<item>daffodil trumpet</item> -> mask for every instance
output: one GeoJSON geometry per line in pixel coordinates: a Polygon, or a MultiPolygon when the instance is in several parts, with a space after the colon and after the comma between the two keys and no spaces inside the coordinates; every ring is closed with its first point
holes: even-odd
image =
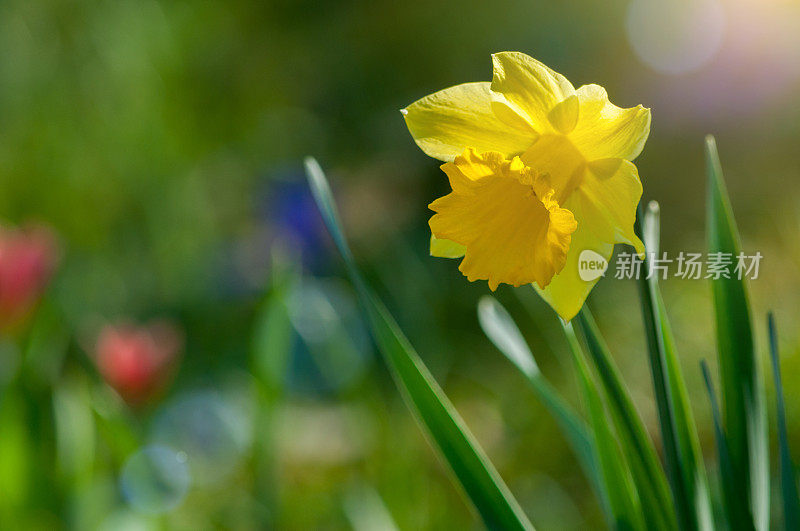
{"type": "Polygon", "coordinates": [[[643,107],[621,108],[611,104],[604,88],[590,83],[575,89],[567,79],[531,57],[517,51],[493,54],[493,81],[465,83],[428,95],[402,110],[408,128],[417,145],[428,155],[445,162],[442,166],[453,192],[431,203],[431,254],[438,257],[463,258],[458,269],[471,281],[486,280],[493,291],[502,283],[518,286],[530,283],[565,321],[576,315],[598,278],[583,281],[579,275],[579,255],[588,249],[610,261],[615,243],[631,244],[640,255],[645,249],[633,228],[642,187],[636,166],[632,162],[642,150],[650,131],[650,110],[643,107]]]}

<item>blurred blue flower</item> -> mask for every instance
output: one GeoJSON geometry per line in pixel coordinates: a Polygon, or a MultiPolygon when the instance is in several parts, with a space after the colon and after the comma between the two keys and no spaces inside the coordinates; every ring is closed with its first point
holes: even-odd
{"type": "Polygon", "coordinates": [[[288,246],[307,269],[316,274],[324,272],[329,264],[328,236],[320,215],[302,172],[298,170],[292,170],[281,175],[269,183],[261,209],[264,218],[274,230],[274,242],[288,246]]]}
{"type": "Polygon", "coordinates": [[[303,271],[314,274],[329,274],[331,267],[329,237],[301,170],[297,167],[271,172],[256,194],[255,217],[253,224],[245,234],[224,246],[217,258],[221,279],[218,284],[225,295],[239,296],[243,294],[260,293],[263,289],[273,262],[274,255],[280,252],[281,258],[302,266],[303,271]]]}

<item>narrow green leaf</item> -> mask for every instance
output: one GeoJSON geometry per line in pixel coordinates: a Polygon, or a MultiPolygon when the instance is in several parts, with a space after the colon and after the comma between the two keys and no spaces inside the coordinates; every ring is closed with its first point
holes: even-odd
{"type": "Polygon", "coordinates": [[[737,258],[741,248],[739,235],[730,204],[714,139],[709,135],[706,139],[706,156],[708,180],[707,236],[709,253],[724,253],[732,262],[726,271],[727,275],[711,281],[716,321],[716,333],[721,379],[723,410],[728,445],[736,483],[742,487],[744,497],[736,502],[751,506],[755,528],[764,531],[769,528],[769,466],[767,420],[764,394],[752,332],[749,302],[745,283],[736,270],[737,258]]]}
{"type": "Polygon", "coordinates": [[[768,313],[768,324],[770,351],[775,387],[777,410],[777,420],[780,457],[781,485],[784,516],[784,528],[788,530],[800,529],[800,496],[798,492],[797,481],[789,447],[784,397],[780,368],[777,339],[777,335],[773,313],[768,313]]]}
{"type": "Polygon", "coordinates": [[[596,368],[613,417],[618,429],[623,449],[630,460],[634,481],[641,500],[644,513],[649,529],[677,529],[674,506],[667,480],[651,440],[605,344],[587,307],[585,306],[575,319],[586,340],[589,354],[596,368]]]}
{"type": "Polygon", "coordinates": [[[644,271],[650,273],[639,277],[639,289],[651,371],[666,461],[673,495],[682,529],[694,529],[711,530],[713,525],[710,495],[697,429],[689,401],[687,388],[676,352],[675,344],[658,283],[658,271],[650,271],[651,264],[650,257],[659,256],[660,238],[659,204],[651,200],[646,210],[640,232],[643,236],[648,253],[644,261],[644,271]]]}
{"type": "Polygon", "coordinates": [[[53,397],[56,451],[56,462],[58,470],[64,482],[74,488],[89,483],[92,477],[95,454],[95,439],[96,433],[89,387],[82,375],[71,375],[58,381],[53,391],[53,397]]]}
{"type": "Polygon", "coordinates": [[[754,529],[751,515],[748,504],[736,503],[739,497],[738,490],[740,486],[735,483],[735,476],[726,437],[722,425],[721,416],[709,369],[706,360],[701,360],[701,368],[711,407],[717,448],[720,472],[720,481],[723,497],[724,511],[729,528],[736,531],[750,531],[754,529]]]}
{"type": "Polygon", "coordinates": [[[531,381],[546,381],[543,377],[536,361],[514,320],[500,303],[490,295],[485,295],[478,302],[478,317],[481,328],[494,345],[531,381]]]}
{"type": "Polygon", "coordinates": [[[602,500],[603,491],[600,487],[597,464],[586,424],[567,402],[558,393],[541,373],[533,355],[513,319],[501,304],[488,295],[481,298],[478,305],[478,315],[480,324],[484,332],[496,347],[522,372],[533,390],[557,422],[576,455],[588,478],[602,500]]]}
{"type": "Polygon", "coordinates": [[[358,292],[365,313],[376,341],[404,397],[448,465],[489,529],[529,529],[533,528],[517,502],[457,412],[404,335],[388,311],[372,292],[359,272],[343,234],[331,193],[323,171],[313,158],[306,158],[305,165],[310,187],[328,229],[345,263],[349,275],[358,292]]]}
{"type": "Polygon", "coordinates": [[[705,531],[715,529],[709,484],[696,424],[684,378],[676,353],[674,339],[669,323],[666,319],[666,308],[659,292],[657,298],[666,355],[668,383],[673,404],[674,419],[683,475],[684,487],[687,493],[686,497],[692,504],[698,529],[705,531]]]}
{"type": "Polygon", "coordinates": [[[25,410],[25,397],[15,382],[0,388],[0,445],[0,491],[4,493],[0,498],[0,527],[9,529],[19,525],[25,515],[27,501],[33,489],[33,472],[35,456],[34,443],[31,439],[26,425],[25,410]]]}
{"type": "Polygon", "coordinates": [[[399,529],[379,493],[373,488],[367,484],[357,484],[349,488],[344,495],[343,504],[344,512],[354,531],[395,531],[399,529]]]}
{"type": "Polygon", "coordinates": [[[297,273],[289,259],[277,251],[273,250],[270,286],[269,291],[256,314],[251,341],[251,358],[254,373],[263,385],[266,398],[271,402],[276,401],[283,392],[293,337],[293,332],[286,300],[298,282],[297,273]]]}
{"type": "Polygon", "coordinates": [[[583,397],[583,401],[588,413],[593,437],[593,447],[599,467],[603,488],[603,495],[610,526],[615,529],[644,529],[644,517],[640,500],[635,489],[626,457],[620,450],[620,446],[612,430],[612,423],[606,412],[606,405],[597,387],[571,325],[561,321],[577,373],[583,397]]]}
{"type": "Polygon", "coordinates": [[[255,428],[257,432],[251,454],[254,483],[261,501],[274,509],[270,519],[275,524],[279,524],[284,515],[279,501],[280,483],[274,445],[275,437],[275,419],[284,396],[291,351],[295,339],[287,301],[299,281],[295,263],[278,247],[271,250],[272,259],[269,288],[255,316],[250,351],[252,372],[255,377],[255,388],[257,392],[257,420],[255,428]]]}

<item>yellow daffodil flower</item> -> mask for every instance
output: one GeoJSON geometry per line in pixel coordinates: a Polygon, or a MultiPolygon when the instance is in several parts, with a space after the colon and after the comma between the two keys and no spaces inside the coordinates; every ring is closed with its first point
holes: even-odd
{"type": "Polygon", "coordinates": [[[650,110],[641,106],[625,109],[612,105],[603,87],[592,84],[575,89],[567,79],[531,57],[515,51],[493,54],[493,81],[466,83],[434,93],[415,102],[402,111],[415,142],[427,155],[446,162],[441,166],[449,179],[452,192],[429,205],[436,214],[430,219],[432,256],[451,258],[464,257],[458,269],[470,280],[487,280],[492,291],[502,282],[516,286],[531,283],[564,320],[575,317],[598,278],[582,280],[579,274],[579,256],[588,249],[609,260],[615,243],[627,243],[643,254],[644,246],[633,230],[637,206],[643,191],[636,166],[631,162],[642,150],[650,129],[650,110]]]}

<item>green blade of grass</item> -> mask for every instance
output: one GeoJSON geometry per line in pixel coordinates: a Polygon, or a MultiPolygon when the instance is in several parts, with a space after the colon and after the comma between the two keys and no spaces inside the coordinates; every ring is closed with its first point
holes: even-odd
{"type": "Polygon", "coordinates": [[[686,491],[686,498],[692,505],[697,528],[704,531],[715,529],[709,484],[695,419],[690,404],[688,392],[680,365],[675,352],[674,339],[669,323],[666,319],[666,309],[660,293],[657,293],[657,300],[661,322],[661,327],[665,342],[668,384],[671,391],[670,395],[673,402],[674,419],[684,484],[686,491]]]}
{"type": "Polygon", "coordinates": [[[63,481],[71,487],[76,488],[91,482],[95,455],[95,437],[96,433],[91,401],[89,385],[81,375],[70,375],[59,380],[55,386],[53,396],[57,470],[63,481]]]}
{"type": "Polygon", "coordinates": [[[674,504],[667,481],[654,447],[650,438],[605,344],[587,307],[585,306],[575,319],[586,340],[588,352],[598,374],[615,423],[618,427],[618,431],[623,449],[630,462],[635,484],[640,497],[648,529],[677,529],[678,525],[675,516],[674,504]]]}
{"type": "Polygon", "coordinates": [[[754,529],[749,505],[740,503],[731,503],[739,498],[737,491],[738,486],[735,482],[735,476],[728,446],[723,427],[718,403],[714,391],[710,372],[706,360],[701,360],[701,368],[711,407],[720,471],[720,480],[724,505],[723,509],[730,529],[737,531],[750,531],[754,529]]]}
{"type": "MultiPolygon", "coordinates": [[[[670,484],[682,529],[714,529],[709,489],[696,425],[689,401],[687,388],[677,356],[673,337],[658,283],[658,273],[639,276],[638,283],[652,378],[670,484]]],[[[657,202],[650,202],[639,231],[643,236],[649,256],[658,256],[660,244],[659,208],[657,202]]],[[[644,263],[644,271],[649,271],[650,261],[646,256],[644,263]]],[[[640,210],[637,225],[643,217],[640,210]]]]}
{"type": "Polygon", "coordinates": [[[398,527],[380,495],[374,488],[367,484],[355,484],[346,491],[342,503],[344,512],[352,527],[353,531],[399,531],[398,527]]]}
{"type": "Polygon", "coordinates": [[[562,321],[564,330],[575,367],[592,431],[592,442],[602,482],[604,498],[610,527],[616,529],[644,529],[644,518],[640,499],[635,489],[626,457],[620,450],[620,445],[612,430],[612,425],[606,411],[605,403],[600,394],[571,325],[562,321]]]}
{"type": "Polygon", "coordinates": [[[534,529],[519,505],[453,406],[402,332],[388,311],[368,287],[357,267],[342,231],[330,189],[322,169],[314,159],[306,158],[305,163],[309,184],[324,221],[343,259],[351,280],[355,286],[376,342],[398,386],[411,409],[446,462],[485,523],[491,529],[534,529]]]}
{"type": "Polygon", "coordinates": [[[513,319],[499,302],[487,294],[478,303],[478,315],[480,324],[485,334],[492,342],[512,363],[523,374],[533,390],[559,425],[565,437],[571,446],[587,477],[602,500],[603,491],[599,483],[597,463],[586,423],[558,393],[541,373],[534,357],[513,319]]]}
{"type": "Polygon", "coordinates": [[[272,403],[278,401],[283,394],[293,337],[293,331],[287,301],[291,293],[299,281],[299,275],[290,259],[279,250],[273,248],[270,281],[270,287],[256,315],[251,340],[251,357],[252,369],[258,380],[266,401],[272,403]]]}
{"type": "Polygon", "coordinates": [[[777,417],[782,495],[785,529],[800,529],[800,496],[798,492],[797,481],[789,448],[785,407],[778,350],[777,335],[773,313],[768,313],[768,325],[770,352],[775,388],[777,411],[777,417]]]}
{"type": "Polygon", "coordinates": [[[255,434],[251,455],[254,485],[262,502],[274,508],[270,516],[272,525],[279,528],[285,515],[280,502],[280,480],[274,445],[276,438],[276,417],[282,405],[293,343],[295,339],[288,304],[288,299],[299,283],[299,273],[293,260],[278,247],[274,245],[271,250],[271,265],[269,287],[255,316],[250,346],[250,360],[257,398],[255,434]]]}
{"type": "Polygon", "coordinates": [[[769,466],[767,420],[763,386],[759,374],[758,361],[754,345],[748,296],[744,280],[737,277],[735,266],[740,249],[740,240],[728,196],[714,138],[709,135],[706,139],[706,154],[708,185],[707,232],[709,253],[725,253],[732,257],[732,263],[727,270],[728,278],[723,277],[711,281],[716,323],[716,335],[720,369],[723,410],[727,440],[735,482],[742,487],[744,497],[736,502],[751,506],[755,529],[769,529],[769,466]]]}
{"type": "Polygon", "coordinates": [[[0,491],[4,493],[0,498],[0,527],[5,529],[20,525],[26,514],[26,503],[33,487],[33,462],[36,458],[33,443],[26,426],[25,409],[25,397],[15,382],[0,388],[0,445],[0,491]]]}

